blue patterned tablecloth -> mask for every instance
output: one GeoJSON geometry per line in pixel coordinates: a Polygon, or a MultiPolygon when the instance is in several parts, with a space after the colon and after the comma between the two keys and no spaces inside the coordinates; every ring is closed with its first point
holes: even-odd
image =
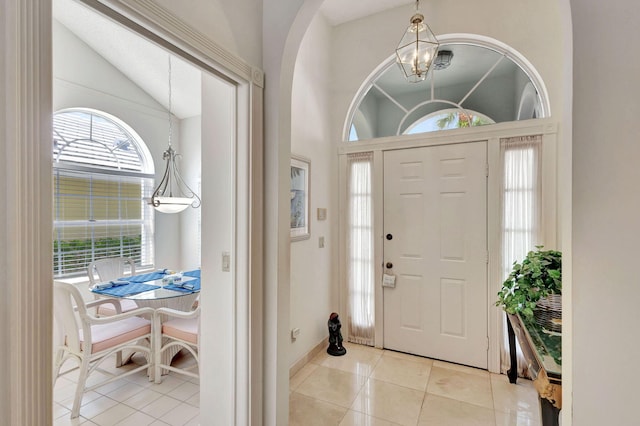
{"type": "Polygon", "coordinates": [[[93,289],[92,291],[95,293],[101,294],[109,296],[120,297],[141,293],[146,291],[153,290],[160,288],[159,286],[155,285],[140,283],[132,282],[126,285],[121,285],[103,289],[93,289]]]}
{"type": "Polygon", "coordinates": [[[141,283],[154,280],[161,279],[166,275],[166,269],[161,271],[155,271],[150,273],[140,274],[132,276],[119,278],[121,280],[128,281],[134,283],[141,283]]]}

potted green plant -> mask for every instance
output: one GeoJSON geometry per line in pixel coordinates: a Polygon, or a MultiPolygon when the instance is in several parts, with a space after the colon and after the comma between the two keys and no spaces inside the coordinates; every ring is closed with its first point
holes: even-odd
{"type": "Polygon", "coordinates": [[[539,303],[544,301],[551,310],[559,310],[561,316],[562,272],[562,259],[561,252],[554,250],[542,250],[542,246],[536,246],[536,251],[530,251],[521,263],[515,262],[511,272],[498,293],[498,300],[495,306],[502,306],[507,313],[514,314],[519,313],[527,319],[532,319],[534,315],[534,310],[539,303]],[[557,301],[550,301],[553,297],[557,301]]]}

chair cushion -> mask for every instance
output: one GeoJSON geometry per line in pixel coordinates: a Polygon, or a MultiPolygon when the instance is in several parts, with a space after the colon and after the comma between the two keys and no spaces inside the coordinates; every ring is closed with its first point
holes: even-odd
{"type": "MultiPolygon", "coordinates": [[[[112,304],[104,304],[98,306],[98,316],[112,316],[118,314],[112,304]]],[[[122,299],[120,302],[121,308],[121,312],[123,313],[139,308],[135,301],[126,299],[122,299]]]]}
{"type": "MultiPolygon", "coordinates": [[[[151,321],[138,317],[131,317],[111,323],[95,325],[91,326],[92,340],[91,353],[96,353],[116,346],[122,343],[142,337],[151,333],[151,321]]],[[[81,349],[83,344],[84,339],[82,330],[80,330],[81,349]]]]}
{"type": "Polygon", "coordinates": [[[198,318],[187,319],[175,318],[162,323],[162,334],[171,337],[178,339],[197,345],[198,343],[198,333],[199,323],[198,318]]]}

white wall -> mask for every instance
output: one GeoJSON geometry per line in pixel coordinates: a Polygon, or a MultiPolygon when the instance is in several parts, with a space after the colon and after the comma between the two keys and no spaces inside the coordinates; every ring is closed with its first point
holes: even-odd
{"type": "Polygon", "coordinates": [[[262,65],[262,50],[259,41],[262,37],[262,2],[255,0],[192,0],[186,1],[164,0],[158,0],[157,3],[168,10],[175,16],[187,22],[193,29],[197,30],[227,50],[237,55],[251,65],[258,66],[262,65]]]}
{"type": "Polygon", "coordinates": [[[289,356],[291,364],[298,360],[324,339],[328,338],[327,321],[331,312],[338,310],[337,290],[332,284],[336,282],[335,255],[338,250],[338,240],[332,231],[338,217],[336,192],[337,180],[333,168],[335,153],[331,148],[330,137],[329,71],[330,28],[323,17],[318,15],[312,22],[301,44],[295,67],[292,90],[291,141],[291,153],[309,158],[311,162],[310,177],[310,239],[291,242],[291,271],[290,328],[300,328],[301,334],[291,345],[289,356]],[[317,221],[317,208],[327,208],[328,219],[323,221],[317,221]],[[325,248],[319,248],[319,238],[325,238],[325,248]]]}
{"type": "MultiPolygon", "coordinates": [[[[159,104],[62,25],[54,21],[53,32],[53,66],[54,82],[53,111],[74,107],[86,107],[104,111],[117,117],[132,127],[144,141],[152,155],[157,179],[161,178],[166,164],[161,157],[168,144],[168,128],[167,111],[159,104]]],[[[155,213],[155,264],[180,269],[181,247],[179,243],[180,235],[180,216],[155,213]]],[[[180,152],[180,123],[175,119],[172,140],[173,147],[180,152]]]]}
{"type": "Polygon", "coordinates": [[[628,0],[606,3],[593,0],[571,1],[574,40],[573,211],[573,414],[573,425],[638,425],[637,398],[637,384],[640,378],[640,345],[638,338],[640,288],[638,272],[638,239],[640,235],[640,197],[639,184],[640,133],[637,122],[640,111],[637,80],[640,70],[640,40],[637,36],[640,12],[635,1],[628,0]]]}
{"type": "Polygon", "coordinates": [[[234,257],[229,272],[222,271],[221,260],[223,252],[233,253],[236,221],[235,197],[236,188],[234,153],[236,109],[235,88],[208,74],[203,72],[202,116],[207,118],[202,122],[202,157],[208,164],[202,170],[202,239],[207,242],[202,246],[202,265],[201,322],[206,325],[200,339],[200,379],[201,389],[200,422],[204,425],[232,425],[234,412],[234,382],[236,372],[232,367],[236,358],[235,323],[236,313],[242,301],[236,299],[234,257]]]}
{"type": "MultiPolygon", "coordinates": [[[[201,143],[202,123],[201,116],[197,116],[181,120],[180,127],[180,138],[182,149],[180,153],[183,156],[178,165],[181,175],[189,187],[199,195],[202,193],[198,186],[201,176],[201,143]]],[[[181,254],[181,259],[179,268],[183,270],[189,270],[197,268],[201,266],[201,254],[197,249],[200,238],[200,231],[198,227],[198,221],[201,214],[201,209],[197,208],[189,208],[178,215],[180,220],[181,254]]]]}

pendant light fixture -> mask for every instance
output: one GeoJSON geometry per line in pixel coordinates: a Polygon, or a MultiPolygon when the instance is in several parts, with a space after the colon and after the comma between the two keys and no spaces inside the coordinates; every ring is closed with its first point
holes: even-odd
{"type": "Polygon", "coordinates": [[[397,62],[406,78],[410,82],[419,82],[425,80],[427,74],[440,44],[429,27],[424,21],[424,17],[419,11],[419,0],[416,0],[416,13],[410,18],[410,24],[400,42],[396,50],[397,62]]]}
{"type": "Polygon", "coordinates": [[[169,101],[168,108],[169,130],[168,147],[163,154],[163,158],[166,162],[166,166],[164,174],[158,186],[154,191],[150,202],[157,211],[164,213],[178,213],[190,206],[194,208],[200,207],[201,201],[197,194],[191,190],[180,175],[177,168],[176,159],[182,157],[172,147],[172,123],[171,110],[172,108],[171,55],[169,55],[168,63],[169,89],[169,101]]]}

